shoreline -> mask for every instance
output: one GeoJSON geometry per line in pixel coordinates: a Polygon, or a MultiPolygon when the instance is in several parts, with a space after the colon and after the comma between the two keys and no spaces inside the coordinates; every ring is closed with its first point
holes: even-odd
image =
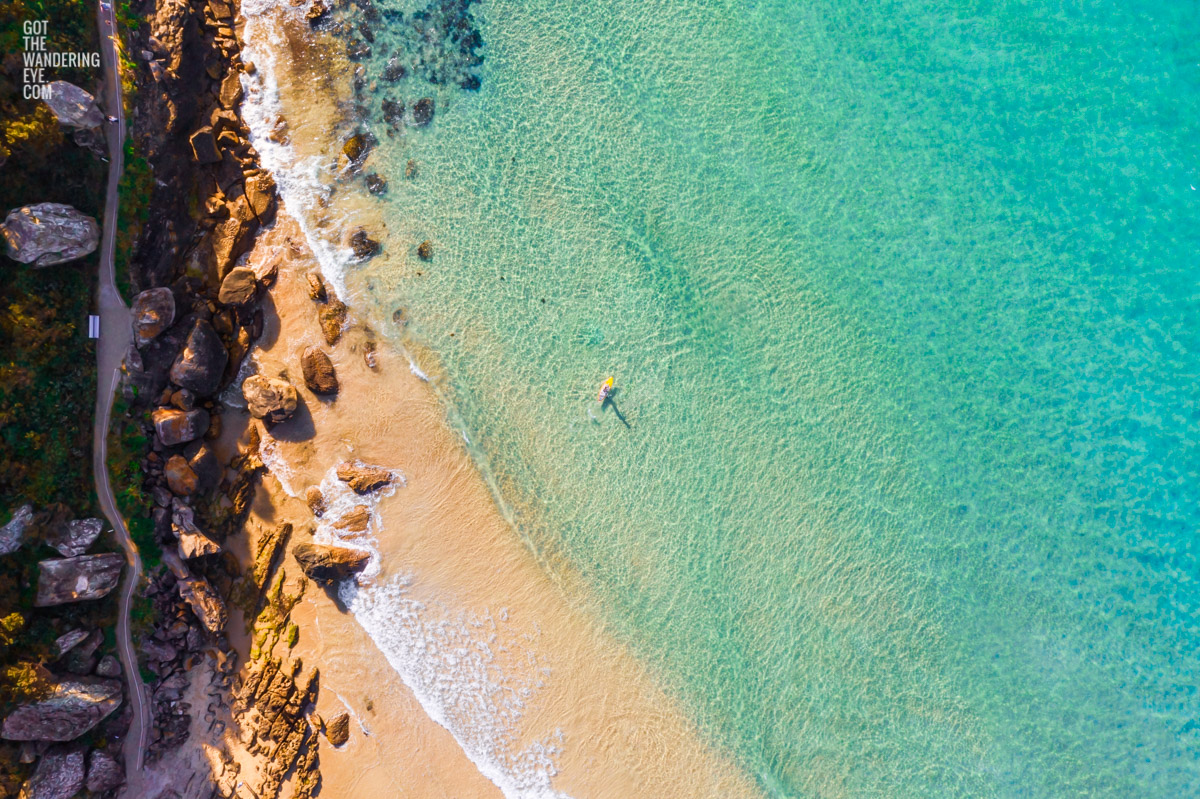
{"type": "MultiPolygon", "coordinates": [[[[254,355],[260,374],[295,382],[310,415],[302,433],[263,434],[270,519],[291,522],[300,541],[311,528],[314,542],[366,549],[374,554],[358,591],[343,586],[338,601],[362,622],[360,629],[319,592],[310,592],[294,612],[303,629],[297,652],[304,656],[306,635],[316,634],[315,652],[323,661],[323,685],[356,685],[388,662],[397,674],[389,701],[405,709],[402,724],[374,715],[349,688],[321,695],[321,709],[337,698],[358,719],[375,719],[371,743],[381,752],[442,752],[402,767],[380,761],[365,772],[358,758],[346,777],[339,777],[338,752],[324,755],[321,767],[327,791],[346,778],[356,788],[375,773],[440,774],[414,795],[439,795],[466,758],[507,796],[756,796],[740,769],[702,741],[699,733],[624,646],[609,637],[538,563],[501,511],[499,498],[468,450],[465,434],[450,427],[444,398],[407,352],[375,336],[368,326],[353,322],[329,349],[342,388],[332,401],[304,391],[295,375],[301,349],[323,345],[305,275],[316,269],[348,303],[357,295],[346,289],[354,274],[329,273],[331,252],[315,253],[307,247],[330,249],[328,229],[387,231],[379,201],[357,187],[358,171],[336,152],[341,143],[329,131],[353,131],[355,123],[344,116],[352,90],[328,76],[320,96],[312,96],[308,70],[318,64],[335,76],[339,53],[300,21],[303,10],[272,7],[260,29],[247,20],[247,49],[259,66],[246,95],[252,134],[280,188],[284,206],[298,201],[298,213],[280,212],[279,221],[262,235],[246,263],[257,272],[278,263],[280,273],[271,294],[275,312],[254,355]],[[313,515],[301,498],[318,484],[328,499],[334,465],[349,458],[395,470],[406,482],[369,503],[370,521],[363,533],[345,533],[313,515]],[[342,638],[372,646],[371,670],[331,671],[325,659],[342,638]],[[310,169],[337,160],[335,178],[325,184],[310,169]],[[253,30],[267,30],[271,42],[255,40],[253,30]]],[[[385,252],[379,257],[394,262],[409,256],[385,252]]]]}
{"type": "MultiPolygon", "coordinates": [[[[475,796],[756,796],[739,770],[701,740],[699,733],[632,656],[583,615],[539,566],[496,507],[490,491],[430,385],[414,374],[405,355],[384,340],[374,344],[374,368],[364,358],[371,333],[353,322],[330,350],[341,389],[332,401],[300,390],[312,420],[298,416],[262,435],[268,474],[250,516],[254,522],[293,525],[293,543],[311,541],[368,549],[376,553],[357,590],[344,584],[337,596],[310,589],[292,614],[301,630],[295,655],[321,664],[322,689],[316,713],[349,712],[359,723],[344,748],[322,753],[323,787],[332,795],[400,782],[412,796],[464,795],[475,796]],[[405,479],[386,495],[374,499],[366,532],[337,531],[353,507],[332,497],[331,469],[349,458],[390,469],[405,479]],[[323,517],[315,519],[303,496],[315,484],[332,503],[323,517]]],[[[282,212],[274,228],[264,232],[249,260],[282,258],[272,296],[274,311],[254,356],[260,375],[293,375],[302,349],[323,344],[306,278],[316,259],[296,250],[293,222],[282,212]]]]}

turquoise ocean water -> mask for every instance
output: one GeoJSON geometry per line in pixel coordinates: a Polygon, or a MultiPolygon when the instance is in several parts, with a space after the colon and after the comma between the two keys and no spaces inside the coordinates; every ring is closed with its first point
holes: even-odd
{"type": "Polygon", "coordinates": [[[583,3],[489,0],[462,10],[443,2],[423,18],[394,0],[374,29],[362,98],[379,143],[370,164],[389,179],[387,249],[434,242],[434,262],[362,266],[381,320],[403,306],[410,335],[437,351],[447,370],[446,390],[523,535],[551,571],[575,585],[771,797],[1176,797],[1200,795],[1200,564],[1197,559],[1200,332],[1200,6],[1193,2],[864,2],[599,0],[583,3]],[[450,58],[433,19],[479,32],[478,91],[426,83],[416,62],[450,58]],[[387,137],[380,102],[436,96],[435,123],[387,137]],[[593,397],[605,376],[617,378],[616,406],[598,407],[593,397]],[[399,83],[378,78],[391,56],[409,66],[399,83]]]}

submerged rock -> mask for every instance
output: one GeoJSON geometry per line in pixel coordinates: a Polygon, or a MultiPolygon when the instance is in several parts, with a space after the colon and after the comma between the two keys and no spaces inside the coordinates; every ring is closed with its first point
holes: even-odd
{"type": "Polygon", "coordinates": [[[342,547],[335,547],[304,543],[296,546],[293,551],[293,556],[306,575],[317,582],[327,583],[344,579],[361,572],[369,562],[370,556],[368,552],[342,547]]]}
{"type": "Polygon", "coordinates": [[[301,365],[304,379],[307,386],[313,393],[328,395],[336,395],[339,389],[339,385],[335,370],[329,355],[318,347],[313,346],[306,348],[301,357],[301,365]]]}
{"type": "Polygon", "coordinates": [[[44,560],[39,563],[39,574],[35,607],[45,607],[101,598],[111,592],[118,584],[125,557],[116,553],[103,554],[60,559],[44,560]]]}
{"type": "Polygon", "coordinates": [[[134,298],[131,308],[131,319],[135,343],[140,349],[168,328],[174,322],[176,308],[173,294],[169,288],[161,287],[146,290],[140,293],[134,298]]]}
{"type": "Polygon", "coordinates": [[[24,540],[25,534],[33,518],[33,507],[29,503],[21,506],[15,511],[11,520],[0,529],[0,555],[10,554],[20,548],[24,540]]]}
{"type": "Polygon", "coordinates": [[[103,529],[103,521],[97,518],[90,518],[69,521],[65,526],[54,525],[45,534],[45,541],[65,557],[75,557],[84,554],[98,538],[103,529]]]}
{"type": "Polygon", "coordinates": [[[407,73],[407,69],[397,56],[393,56],[386,64],[381,76],[383,80],[394,83],[404,78],[407,73]]]}
{"type": "Polygon", "coordinates": [[[351,248],[355,256],[360,259],[364,259],[372,257],[377,254],[381,249],[380,243],[370,238],[365,229],[360,228],[351,235],[349,240],[351,248]]]}
{"type": "Polygon", "coordinates": [[[22,788],[21,799],[71,799],[83,788],[85,775],[84,763],[85,749],[78,745],[52,747],[41,757],[34,773],[22,788]]]}
{"type": "Polygon", "coordinates": [[[428,239],[418,244],[417,253],[420,258],[425,261],[431,261],[433,254],[432,243],[428,239]]]}
{"type": "Polygon", "coordinates": [[[101,229],[94,219],[76,210],[72,206],[58,203],[41,203],[11,210],[1,228],[9,257],[19,262],[41,267],[72,261],[91,253],[98,247],[101,229]]]}
{"type": "Polygon", "coordinates": [[[423,97],[416,102],[413,107],[413,121],[416,126],[426,126],[433,120],[435,112],[435,102],[433,98],[427,97],[423,97]]]}
{"type": "Polygon", "coordinates": [[[385,123],[394,129],[400,128],[404,122],[405,105],[403,101],[399,101],[390,99],[383,99],[381,107],[385,123]]]}
{"type": "Polygon", "coordinates": [[[216,391],[228,361],[228,354],[219,336],[208,321],[197,318],[189,334],[184,348],[176,359],[170,371],[170,380],[178,386],[191,390],[199,397],[207,396],[216,391]]]}
{"type": "Polygon", "coordinates": [[[345,462],[338,466],[336,472],[338,479],[346,483],[358,494],[365,494],[390,484],[393,479],[393,474],[388,470],[380,467],[367,465],[359,461],[345,462]]]}
{"type": "Polygon", "coordinates": [[[251,415],[272,423],[281,422],[291,417],[297,408],[299,399],[295,388],[287,381],[277,378],[267,378],[256,374],[247,378],[243,383],[242,391],[251,415]]]}
{"type": "Polygon", "coordinates": [[[376,173],[366,174],[365,181],[366,185],[369,192],[374,195],[379,195],[384,194],[387,190],[387,183],[386,179],[376,173]]]}
{"type": "Polygon", "coordinates": [[[359,133],[349,138],[344,144],[342,150],[343,152],[351,162],[360,162],[366,158],[370,151],[372,144],[371,140],[367,134],[359,133]]]}
{"type": "Polygon", "coordinates": [[[15,741],[71,741],[91,729],[111,713],[120,705],[122,697],[122,684],[115,680],[81,677],[51,684],[46,695],[39,699],[21,704],[7,716],[0,727],[0,737],[15,741]]]}

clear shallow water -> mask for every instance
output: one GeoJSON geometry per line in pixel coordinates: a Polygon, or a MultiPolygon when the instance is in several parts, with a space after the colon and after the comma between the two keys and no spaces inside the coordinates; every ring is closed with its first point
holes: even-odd
{"type": "MultiPolygon", "coordinates": [[[[370,164],[389,178],[388,252],[434,241],[434,263],[379,261],[364,269],[383,317],[403,305],[413,336],[435,348],[448,368],[450,394],[526,538],[552,571],[585,587],[601,612],[772,796],[1182,796],[1200,792],[1197,512],[1197,232],[1200,57],[1194,4],[844,3],[488,3],[474,6],[486,57],[477,94],[440,86],[434,127],[386,137],[381,98],[414,99],[430,90],[414,77],[364,92],[379,145],[370,164]],[[616,409],[593,403],[600,380],[617,376],[616,409]],[[408,158],[420,166],[415,181],[402,178],[408,158]]],[[[406,17],[378,24],[367,79],[380,74],[392,47],[412,48],[406,17]]]]}

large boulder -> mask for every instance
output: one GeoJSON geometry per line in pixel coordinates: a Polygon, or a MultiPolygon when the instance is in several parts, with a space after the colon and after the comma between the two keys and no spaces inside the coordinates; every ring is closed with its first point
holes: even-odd
{"type": "Polygon", "coordinates": [[[66,81],[59,80],[48,83],[49,94],[43,98],[60,124],[79,129],[93,128],[104,123],[104,116],[98,107],[94,97],[89,92],[66,81]]]}
{"type": "Polygon", "coordinates": [[[180,595],[189,605],[201,623],[208,632],[216,634],[223,630],[228,620],[227,610],[219,595],[203,578],[191,577],[178,580],[178,590],[180,595]]]}
{"type": "Polygon", "coordinates": [[[22,788],[19,799],[72,799],[84,786],[85,772],[84,765],[85,749],[79,745],[50,747],[40,759],[34,773],[22,788]]]}
{"type": "Polygon", "coordinates": [[[86,784],[88,791],[95,793],[101,793],[112,790],[124,783],[124,768],[118,760],[103,750],[93,750],[88,757],[86,784]]]}
{"type": "Polygon", "coordinates": [[[334,746],[343,746],[348,740],[350,731],[350,727],[349,723],[350,719],[348,713],[343,712],[325,723],[324,730],[325,734],[330,744],[334,746]]]}
{"type": "Polygon", "coordinates": [[[240,81],[240,77],[237,71],[232,70],[226,74],[221,83],[219,94],[219,100],[222,107],[231,109],[238,105],[241,101],[243,96],[243,88],[240,81]]]}
{"type": "Polygon", "coordinates": [[[0,738],[16,741],[70,741],[90,730],[115,710],[122,701],[122,684],[116,680],[80,677],[63,680],[51,685],[47,694],[41,698],[21,704],[8,715],[0,726],[0,738]]]}
{"type": "Polygon", "coordinates": [[[120,553],[101,554],[60,559],[43,560],[39,564],[39,573],[35,607],[45,607],[103,598],[117,586],[125,559],[120,553]]]}
{"type": "Polygon", "coordinates": [[[197,489],[199,477],[186,458],[181,455],[177,454],[170,457],[165,464],[164,473],[169,490],[177,496],[184,497],[192,495],[197,489]]]}
{"type": "Polygon", "coordinates": [[[94,219],[65,204],[53,203],[41,203],[11,210],[1,227],[9,257],[19,262],[41,267],[72,261],[91,253],[97,248],[100,237],[100,228],[94,219]]]}
{"type": "Polygon", "coordinates": [[[195,160],[201,164],[209,164],[218,163],[222,160],[220,152],[217,146],[214,131],[210,126],[203,126],[192,134],[189,139],[195,160]]]}
{"type": "Polygon", "coordinates": [[[83,629],[75,629],[64,634],[58,637],[55,642],[56,652],[59,657],[64,655],[79,644],[89,637],[90,631],[83,629]]]}
{"type": "Polygon", "coordinates": [[[45,534],[46,543],[54,548],[65,557],[71,558],[83,555],[92,545],[96,541],[103,529],[103,521],[96,518],[89,518],[69,521],[66,525],[56,525],[47,530],[45,534]]]}
{"type": "Polygon", "coordinates": [[[247,403],[248,409],[252,416],[274,423],[284,421],[294,413],[298,405],[298,395],[295,388],[287,381],[277,378],[268,378],[253,374],[243,382],[243,395],[247,403]]]}
{"type": "Polygon", "coordinates": [[[135,344],[140,348],[166,330],[174,321],[176,308],[173,294],[169,288],[161,287],[146,290],[138,294],[132,302],[131,315],[135,344]]]}
{"type": "Polygon", "coordinates": [[[243,194],[226,203],[227,218],[213,228],[211,235],[213,262],[218,277],[223,278],[233,267],[237,259],[248,250],[253,241],[253,235],[259,227],[259,221],[254,212],[247,197],[243,194]]]}
{"type": "Polygon", "coordinates": [[[357,493],[361,495],[368,493],[391,483],[393,479],[392,473],[388,470],[380,467],[367,465],[358,460],[351,462],[345,462],[338,466],[336,472],[338,479],[346,483],[357,493]]]}
{"type": "Polygon", "coordinates": [[[217,553],[221,551],[220,544],[204,533],[196,524],[194,518],[194,509],[177,501],[172,514],[172,528],[179,542],[179,553],[182,558],[189,559],[217,553]]]}
{"type": "Polygon", "coordinates": [[[208,321],[197,318],[189,334],[184,348],[177,357],[170,371],[170,380],[179,386],[190,390],[200,397],[207,396],[216,391],[228,361],[228,354],[219,336],[208,321]]]}
{"type": "Polygon", "coordinates": [[[252,211],[262,224],[269,224],[274,217],[277,207],[276,185],[271,175],[266,172],[257,172],[245,176],[244,189],[246,199],[252,211]]]}
{"type": "Polygon", "coordinates": [[[167,447],[177,446],[199,438],[208,430],[211,422],[210,415],[206,410],[198,408],[186,411],[175,408],[159,408],[152,413],[151,417],[157,436],[162,444],[167,447]]]}
{"type": "Polygon", "coordinates": [[[339,385],[335,370],[329,355],[317,346],[310,346],[302,353],[301,364],[304,381],[309,389],[315,393],[320,394],[332,395],[338,393],[339,385]]]}
{"type": "Polygon", "coordinates": [[[361,572],[370,560],[370,553],[354,549],[304,543],[294,547],[293,556],[307,577],[317,582],[326,583],[341,580],[361,572]]]}
{"type": "Polygon", "coordinates": [[[230,270],[221,283],[218,300],[222,303],[228,305],[243,305],[253,300],[257,290],[257,276],[253,269],[245,267],[237,267],[230,270]]]}
{"type": "Polygon", "coordinates": [[[27,504],[20,507],[15,511],[11,520],[0,529],[0,555],[9,554],[19,549],[24,540],[25,534],[33,518],[33,510],[32,505],[27,504]]]}

